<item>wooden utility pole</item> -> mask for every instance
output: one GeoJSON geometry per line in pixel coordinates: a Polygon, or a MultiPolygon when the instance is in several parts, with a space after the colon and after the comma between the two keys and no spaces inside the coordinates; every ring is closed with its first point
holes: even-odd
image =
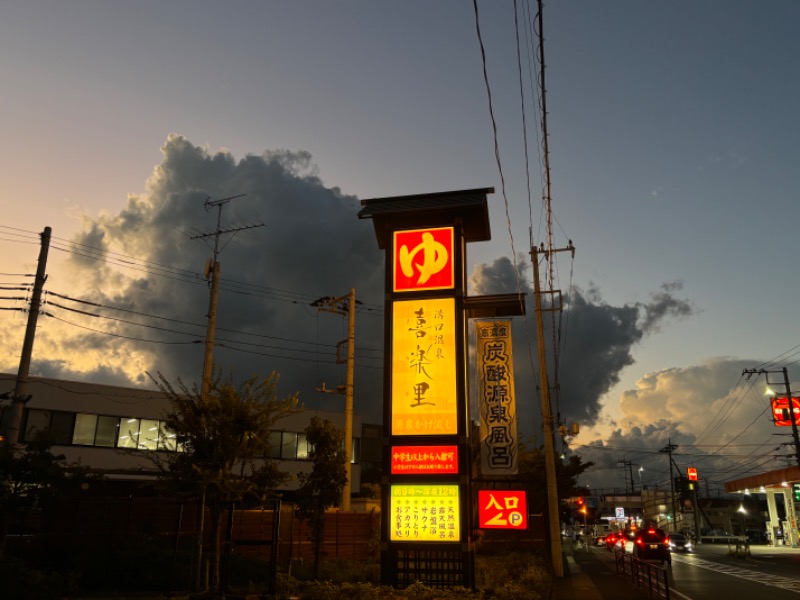
{"type": "MultiPolygon", "coordinates": [[[[355,314],[356,306],[355,289],[351,288],[349,295],[337,298],[322,298],[311,304],[318,307],[318,311],[330,312],[338,314],[348,313],[348,327],[345,396],[345,457],[346,483],[342,490],[341,511],[350,511],[352,488],[352,454],[353,420],[354,374],[355,344],[355,314]]],[[[334,392],[334,390],[328,390],[323,386],[317,391],[334,392]]]]}
{"type": "Polygon", "coordinates": [[[671,504],[672,517],[671,522],[671,531],[675,531],[677,520],[675,496],[675,492],[673,470],[673,465],[672,452],[678,448],[678,446],[671,443],[671,437],[668,441],[668,445],[661,449],[659,452],[668,454],[669,458],[670,476],[671,504]]]}
{"type": "Polygon", "coordinates": [[[201,397],[205,400],[208,392],[213,370],[213,353],[216,323],[219,285],[220,264],[217,260],[220,252],[219,242],[222,234],[235,233],[244,230],[263,226],[263,223],[223,230],[221,228],[221,216],[223,206],[234,199],[242,197],[247,194],[239,194],[234,196],[212,201],[208,198],[204,204],[204,208],[208,210],[213,207],[218,207],[217,224],[215,232],[193,236],[189,239],[200,239],[214,237],[213,256],[206,263],[204,276],[211,279],[211,284],[206,336],[204,346],[204,357],[201,386],[201,397]]]}
{"type": "MultiPolygon", "coordinates": [[[[207,199],[204,204],[204,208],[208,210],[212,207],[218,207],[217,224],[215,232],[193,236],[190,239],[214,237],[213,256],[206,262],[204,274],[207,280],[210,276],[211,282],[206,336],[204,346],[204,355],[201,385],[201,401],[206,403],[213,371],[213,352],[215,335],[219,286],[220,264],[217,259],[220,251],[219,245],[220,237],[224,234],[263,226],[263,223],[224,230],[221,229],[221,215],[223,206],[232,200],[247,195],[241,194],[214,201],[207,199]]],[[[206,485],[201,492],[198,522],[198,535],[196,541],[196,569],[195,588],[198,592],[204,587],[202,578],[203,572],[203,544],[206,497],[206,485]]]]}
{"type": "Polygon", "coordinates": [[[537,328],[540,380],[541,407],[544,441],[550,538],[551,558],[554,575],[559,578],[564,576],[561,533],[559,510],[559,499],[555,466],[554,424],[550,403],[546,353],[544,339],[538,255],[536,247],[531,248],[533,268],[535,311],[537,328]]]}
{"type": "Polygon", "coordinates": [[[25,404],[31,399],[26,394],[26,390],[40,306],[43,287],[46,280],[46,267],[52,228],[46,226],[41,236],[41,244],[34,284],[23,345],[9,418],[6,434],[7,441],[12,444],[19,443],[21,423],[25,404]]]}

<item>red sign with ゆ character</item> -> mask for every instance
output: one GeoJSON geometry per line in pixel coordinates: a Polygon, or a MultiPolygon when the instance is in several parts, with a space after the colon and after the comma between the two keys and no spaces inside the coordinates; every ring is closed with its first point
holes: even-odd
{"type": "Polygon", "coordinates": [[[454,257],[454,228],[448,227],[416,230],[396,231],[394,235],[393,262],[393,291],[398,292],[409,291],[451,289],[455,284],[454,257]]]}
{"type": "Polygon", "coordinates": [[[527,528],[527,505],[526,492],[518,490],[478,490],[478,515],[480,528],[511,529],[523,530],[527,528]]]}

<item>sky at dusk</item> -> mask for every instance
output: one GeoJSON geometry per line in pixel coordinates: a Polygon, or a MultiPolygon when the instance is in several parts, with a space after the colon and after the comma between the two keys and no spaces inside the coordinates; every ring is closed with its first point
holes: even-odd
{"type": "Polygon", "coordinates": [[[361,199],[493,187],[489,200],[492,240],[467,246],[470,294],[527,292],[528,317],[514,319],[516,388],[521,431],[540,444],[530,244],[577,248],[554,258],[552,287],[562,292],[565,306],[556,334],[559,348],[559,415],[582,428],[567,449],[597,464],[580,481],[593,487],[624,490],[630,482],[621,461],[633,462],[636,484],[668,485],[669,466],[660,450],[672,440],[679,466],[695,465],[714,491],[726,480],[790,464],[787,429],[772,426],[764,375],[743,378],[744,369],[788,370],[800,388],[797,255],[792,233],[800,219],[797,179],[800,132],[797,115],[800,5],[791,0],[762,3],[728,0],[667,4],[579,0],[545,3],[543,18],[552,236],[548,241],[543,201],[543,156],[536,74],[535,3],[479,0],[468,0],[160,2],[10,0],[0,8],[0,203],[0,320],[0,372],[17,373],[25,323],[25,293],[14,289],[36,269],[40,231],[52,227],[44,312],[40,319],[30,374],[127,386],[152,386],[148,372],[191,381],[200,377],[208,291],[202,268],[211,253],[218,212],[203,202],[235,196],[222,210],[222,229],[248,228],[220,240],[222,282],[215,361],[237,377],[279,371],[281,394],[297,391],[307,407],[341,410],[343,397],[314,390],[345,383],[334,345],[346,337],[346,319],[311,306],[319,298],[357,293],[355,409],[368,422],[380,422],[383,342],[383,258],[370,221],[357,219],[361,199]]]}

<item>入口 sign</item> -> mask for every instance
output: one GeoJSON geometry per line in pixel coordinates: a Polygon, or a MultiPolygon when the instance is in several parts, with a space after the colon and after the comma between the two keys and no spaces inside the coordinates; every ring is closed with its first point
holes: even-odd
{"type": "Polygon", "coordinates": [[[509,529],[515,529],[520,530],[527,529],[527,500],[525,491],[515,490],[478,490],[478,515],[480,528],[509,529]]]}

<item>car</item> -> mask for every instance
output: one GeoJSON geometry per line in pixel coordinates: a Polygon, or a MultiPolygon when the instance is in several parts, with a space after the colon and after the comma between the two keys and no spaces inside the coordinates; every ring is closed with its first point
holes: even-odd
{"type": "Polygon", "coordinates": [[[634,527],[621,530],[617,534],[617,538],[614,544],[614,549],[617,550],[623,551],[627,554],[633,554],[634,540],[639,530],[634,527]]]}
{"type": "Polygon", "coordinates": [[[639,530],[633,539],[631,553],[638,559],[647,561],[654,560],[664,563],[671,564],[670,539],[662,529],[652,527],[639,530]]]}
{"type": "Polygon", "coordinates": [[[749,529],[745,530],[745,534],[749,543],[752,544],[769,544],[769,538],[767,533],[765,530],[755,529],[749,529]]]}
{"type": "Polygon", "coordinates": [[[678,533],[669,534],[669,539],[670,551],[691,552],[693,551],[693,545],[690,539],[685,535],[678,533]]]}
{"type": "Polygon", "coordinates": [[[613,550],[617,542],[620,537],[620,532],[611,532],[606,535],[603,540],[605,545],[608,550],[613,550]]]}

